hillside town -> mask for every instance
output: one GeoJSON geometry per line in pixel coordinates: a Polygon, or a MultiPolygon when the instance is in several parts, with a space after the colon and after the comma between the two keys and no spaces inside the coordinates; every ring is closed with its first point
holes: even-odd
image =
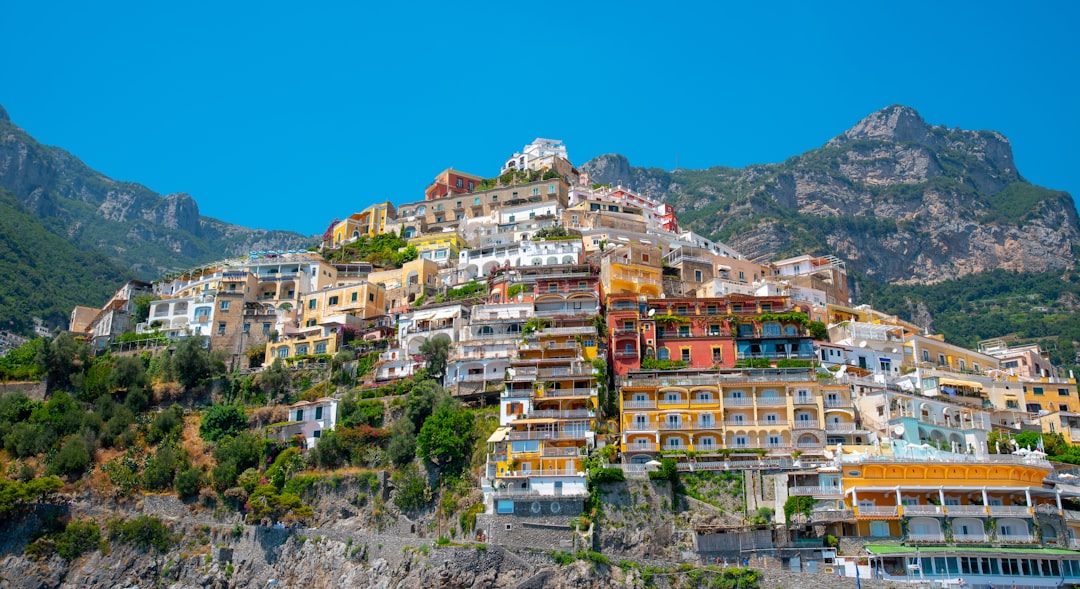
{"type": "MultiPolygon", "coordinates": [[[[741,473],[741,513],[704,511],[693,527],[695,558],[710,565],[768,554],[788,569],[894,583],[940,581],[940,586],[1059,587],[1080,583],[1080,472],[1048,459],[1042,436],[1057,434],[1070,444],[1080,443],[1080,394],[1074,374],[1061,374],[1035,342],[987,340],[968,350],[905,320],[853,302],[848,269],[842,259],[805,253],[774,260],[751,260],[726,245],[680,226],[676,209],[621,186],[598,185],[573,165],[562,141],[539,138],[507,157],[494,178],[446,168],[417,196],[338,213],[315,248],[260,252],[171,273],[154,282],[129,281],[102,307],[75,307],[68,327],[97,353],[136,354],[194,336],[226,358],[231,372],[250,375],[276,366],[320,368],[343,349],[370,360],[355,374],[366,390],[400,382],[422,371],[438,378],[448,394],[471,406],[498,406],[498,425],[486,440],[486,463],[478,480],[484,499],[474,535],[488,544],[555,547],[568,535],[567,522],[586,513],[595,470],[620,481],[676,479],[682,473],[741,473]],[[142,317],[135,302],[149,301],[142,317]]],[[[311,451],[339,422],[340,399],[334,392],[293,404],[273,434],[311,451]]]]}

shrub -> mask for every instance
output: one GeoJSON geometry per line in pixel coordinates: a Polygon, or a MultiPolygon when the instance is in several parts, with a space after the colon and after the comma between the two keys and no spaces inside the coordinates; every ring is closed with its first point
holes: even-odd
{"type": "Polygon", "coordinates": [[[175,478],[175,489],[179,496],[183,498],[188,498],[197,495],[204,484],[205,479],[203,471],[196,467],[190,467],[179,472],[175,478]]]}
{"type": "Polygon", "coordinates": [[[414,463],[409,465],[393,474],[392,479],[395,486],[394,502],[402,511],[414,512],[419,510],[430,502],[432,498],[432,491],[414,463]]]}
{"type": "Polygon", "coordinates": [[[50,463],[50,472],[54,474],[65,475],[76,478],[82,475],[91,461],[91,457],[85,441],[81,436],[70,436],[50,463]]]}
{"type": "Polygon", "coordinates": [[[144,550],[152,548],[163,554],[167,552],[175,541],[175,536],[161,520],[154,516],[143,515],[131,520],[125,520],[121,518],[115,518],[110,520],[107,527],[110,539],[125,543],[134,545],[144,550]]]}
{"type": "Polygon", "coordinates": [[[215,442],[227,436],[234,436],[244,431],[247,425],[247,418],[242,409],[234,405],[213,405],[204,413],[202,422],[200,426],[200,435],[208,441],[215,442]]]}
{"type": "Polygon", "coordinates": [[[73,560],[83,554],[98,548],[101,541],[101,534],[97,523],[91,520],[73,521],[69,523],[64,531],[56,536],[55,541],[56,553],[66,560],[73,560]]]}

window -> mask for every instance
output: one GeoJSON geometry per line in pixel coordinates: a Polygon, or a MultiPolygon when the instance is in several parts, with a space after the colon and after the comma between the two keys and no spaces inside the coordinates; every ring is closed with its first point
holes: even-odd
{"type": "Polygon", "coordinates": [[[312,310],[316,309],[317,301],[314,299],[310,299],[308,305],[308,309],[312,310]]]}
{"type": "Polygon", "coordinates": [[[468,184],[468,190],[471,191],[475,189],[475,182],[473,181],[469,181],[468,184]]]}
{"type": "Polygon", "coordinates": [[[456,201],[455,208],[462,208],[463,204],[461,200],[457,200],[459,201],[456,201]]]}
{"type": "Polygon", "coordinates": [[[941,365],[945,365],[947,364],[946,360],[946,356],[943,354],[939,353],[938,356],[938,364],[941,365]]]}
{"type": "Polygon", "coordinates": [[[681,360],[685,362],[690,362],[691,358],[691,348],[681,348],[681,360]]]}
{"type": "Polygon", "coordinates": [[[721,333],[721,326],[718,324],[709,324],[709,335],[714,336],[719,336],[721,333]]]}
{"type": "Polygon", "coordinates": [[[678,331],[680,337],[691,337],[691,331],[690,326],[684,326],[679,326],[678,331]]]}
{"type": "Polygon", "coordinates": [[[456,185],[459,189],[464,187],[464,183],[462,178],[457,178],[456,181],[456,185]]]}
{"type": "Polygon", "coordinates": [[[1058,392],[1059,396],[1069,396],[1070,394],[1069,390],[1066,388],[1058,388],[1058,392]]]}
{"type": "Polygon", "coordinates": [[[515,215],[510,215],[509,218],[509,222],[513,223],[514,221],[515,223],[515,215]]]}
{"type": "Polygon", "coordinates": [[[962,372],[967,370],[966,363],[964,359],[959,359],[959,368],[962,372]]]}
{"type": "Polygon", "coordinates": [[[298,356],[307,355],[309,349],[307,344],[301,344],[296,347],[296,353],[298,356]]]}
{"type": "Polygon", "coordinates": [[[706,308],[707,314],[713,315],[717,314],[717,309],[718,311],[717,305],[713,304],[711,305],[707,305],[706,308]]]}
{"type": "Polygon", "coordinates": [[[772,311],[772,306],[771,302],[765,302],[761,303],[761,311],[764,313],[771,313],[772,311]]]}
{"type": "Polygon", "coordinates": [[[303,418],[304,413],[303,409],[297,409],[296,412],[295,421],[303,421],[304,417],[303,418]]]}
{"type": "Polygon", "coordinates": [[[641,258],[642,262],[648,263],[650,260],[650,258],[649,254],[641,254],[641,258]]]}
{"type": "Polygon", "coordinates": [[[315,354],[325,354],[327,351],[327,345],[325,342],[315,343],[315,354]]]}
{"type": "Polygon", "coordinates": [[[494,195],[492,195],[491,200],[493,202],[497,202],[498,200],[498,195],[496,194],[494,195]]]}
{"type": "Polygon", "coordinates": [[[323,407],[320,406],[315,408],[315,420],[319,420],[323,418],[323,407]]]}
{"type": "Polygon", "coordinates": [[[554,194],[556,191],[556,186],[554,185],[549,185],[548,189],[548,193],[550,194],[554,194]]]}
{"type": "Polygon", "coordinates": [[[245,334],[249,334],[251,325],[250,323],[244,323],[243,325],[242,332],[245,334]]]}
{"type": "Polygon", "coordinates": [[[632,321],[624,321],[623,326],[623,330],[629,331],[633,331],[634,329],[634,322],[632,321]]]}
{"type": "Polygon", "coordinates": [[[1044,395],[1044,389],[1041,387],[1033,387],[1033,394],[1036,395],[1044,395]]]}
{"type": "Polygon", "coordinates": [[[321,436],[321,430],[316,430],[313,432],[313,436],[315,439],[319,439],[321,436]]]}
{"type": "Polygon", "coordinates": [[[339,302],[339,297],[337,296],[332,296],[330,297],[329,298],[329,304],[330,306],[334,306],[338,304],[339,302]]]}
{"type": "Polygon", "coordinates": [[[220,303],[220,307],[219,307],[221,311],[228,311],[230,303],[230,301],[225,300],[227,301],[221,301],[220,303]]]}
{"type": "Polygon", "coordinates": [[[226,323],[224,322],[219,322],[217,331],[218,335],[224,335],[226,330],[226,323]]]}
{"type": "Polygon", "coordinates": [[[712,347],[712,358],[713,362],[718,364],[723,362],[723,349],[720,347],[712,347]]]}
{"type": "Polygon", "coordinates": [[[670,353],[667,347],[660,347],[657,352],[658,356],[657,356],[659,360],[670,360],[670,353]]]}
{"type": "Polygon", "coordinates": [[[474,197],[473,204],[475,206],[479,205],[481,204],[480,199],[480,197],[474,197]]]}
{"type": "Polygon", "coordinates": [[[314,327],[316,324],[316,319],[313,318],[308,320],[304,323],[305,327],[314,327]]]}
{"type": "Polygon", "coordinates": [[[929,353],[927,350],[923,350],[922,353],[922,361],[925,362],[930,362],[930,358],[929,353]]]}
{"type": "Polygon", "coordinates": [[[741,281],[745,281],[745,273],[742,271],[740,271],[739,274],[739,278],[741,281]]]}
{"type": "Polygon", "coordinates": [[[558,291],[558,284],[556,283],[549,283],[548,286],[548,292],[551,293],[557,293],[558,291]]]}
{"type": "Polygon", "coordinates": [[[262,332],[265,336],[266,335],[270,333],[270,323],[263,323],[262,326],[262,332]]]}
{"type": "Polygon", "coordinates": [[[368,296],[368,301],[370,302],[374,302],[375,300],[374,293],[369,293],[368,296]]]}
{"type": "Polygon", "coordinates": [[[351,292],[351,302],[356,302],[358,299],[358,294],[357,292],[353,292],[352,294],[351,292]]]}
{"type": "Polygon", "coordinates": [[[537,187],[533,187],[532,190],[532,195],[537,196],[535,195],[539,195],[539,188],[537,187]]]}

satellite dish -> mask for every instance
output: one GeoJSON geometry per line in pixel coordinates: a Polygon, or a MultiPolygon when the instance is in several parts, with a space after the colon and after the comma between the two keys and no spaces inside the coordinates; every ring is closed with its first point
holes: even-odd
{"type": "Polygon", "coordinates": [[[863,340],[858,343],[859,348],[864,348],[867,346],[867,342],[864,340],[863,340]]]}
{"type": "Polygon", "coordinates": [[[897,354],[899,353],[899,349],[894,347],[894,348],[891,349],[892,353],[897,354]]]}
{"type": "Polygon", "coordinates": [[[893,433],[898,436],[902,436],[905,432],[905,429],[903,425],[898,425],[893,428],[893,433]]]}
{"type": "Polygon", "coordinates": [[[655,312],[655,308],[650,308],[647,314],[650,317],[654,316],[655,312]]]}

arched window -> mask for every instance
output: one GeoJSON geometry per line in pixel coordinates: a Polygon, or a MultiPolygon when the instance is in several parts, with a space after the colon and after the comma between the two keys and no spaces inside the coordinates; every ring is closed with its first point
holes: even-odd
{"type": "Polygon", "coordinates": [[[784,335],[788,337],[793,337],[798,335],[796,327],[792,325],[785,325],[784,328],[784,335]]]}
{"type": "Polygon", "coordinates": [[[670,360],[670,353],[667,347],[662,347],[658,349],[658,360],[670,360]]]}
{"type": "Polygon", "coordinates": [[[762,334],[767,337],[774,336],[781,336],[781,328],[779,323],[775,322],[768,322],[762,325],[762,334]]]}

